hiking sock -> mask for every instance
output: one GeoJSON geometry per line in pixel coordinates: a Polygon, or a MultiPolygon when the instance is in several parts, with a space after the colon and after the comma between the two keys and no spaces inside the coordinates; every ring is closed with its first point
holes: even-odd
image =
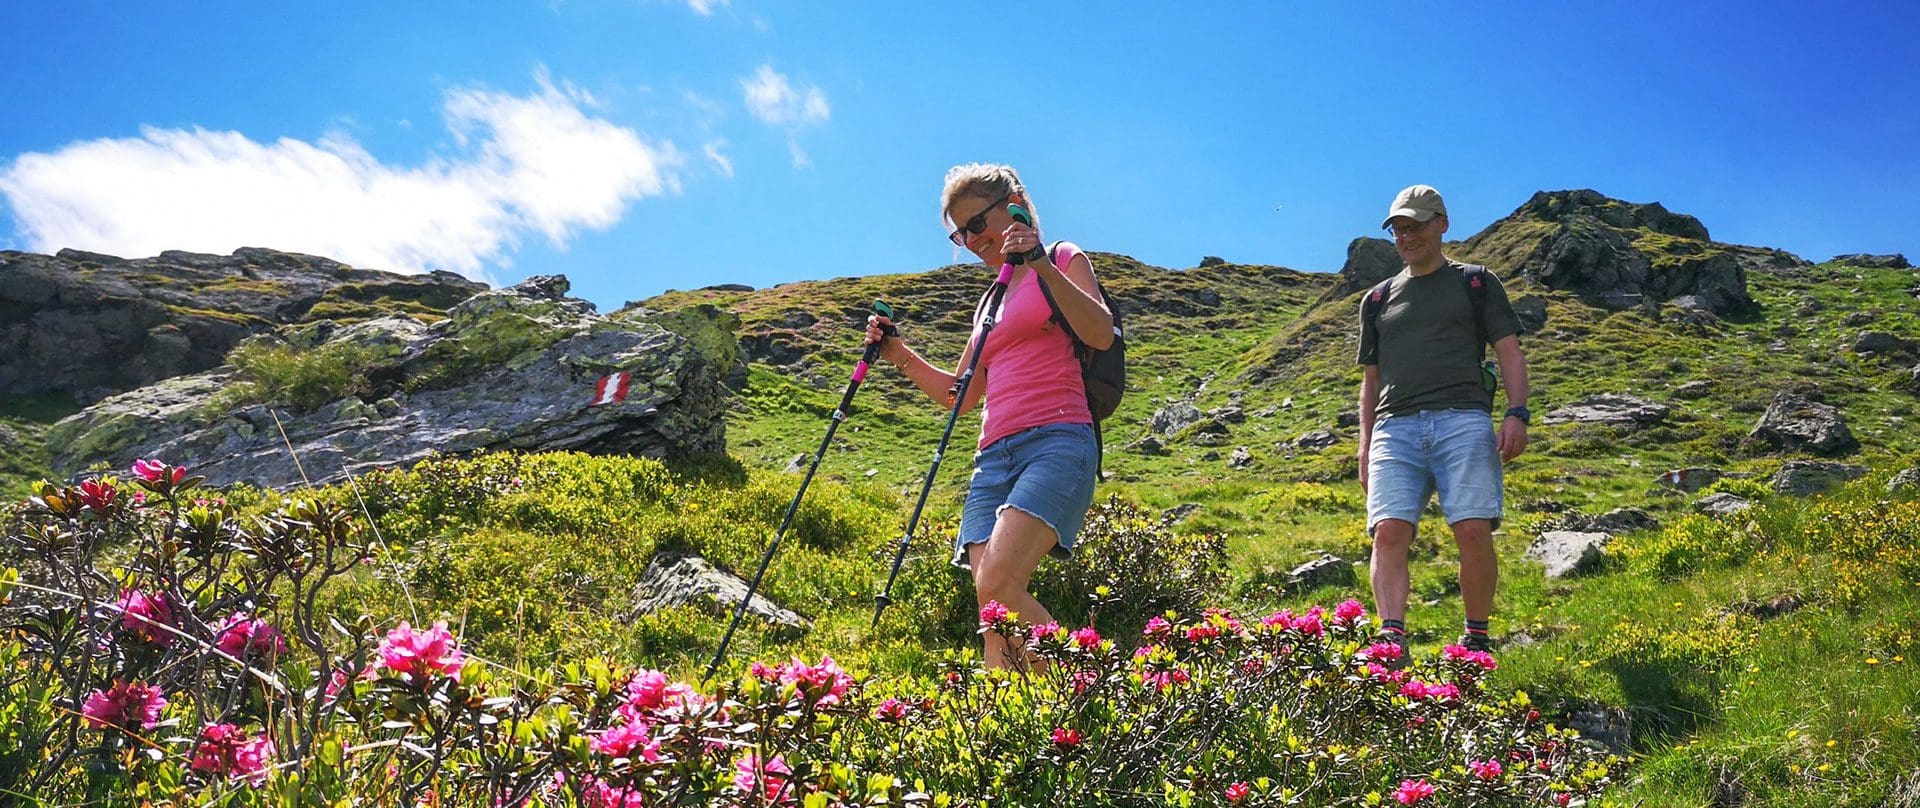
{"type": "Polygon", "coordinates": [[[1404,636],[1406,632],[1404,621],[1400,619],[1382,619],[1381,624],[1381,631],[1404,636]]]}
{"type": "Polygon", "coordinates": [[[1468,636],[1483,638],[1488,638],[1490,631],[1490,620],[1482,619],[1483,620],[1465,619],[1465,630],[1468,636]]]}

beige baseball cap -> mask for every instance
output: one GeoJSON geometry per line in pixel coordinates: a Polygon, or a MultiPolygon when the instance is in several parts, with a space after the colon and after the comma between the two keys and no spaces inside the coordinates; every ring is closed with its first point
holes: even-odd
{"type": "Polygon", "coordinates": [[[1382,228],[1388,227],[1394,217],[1408,217],[1420,222],[1425,222],[1437,215],[1443,216],[1447,215],[1444,202],[1439,192],[1433,187],[1426,185],[1412,185],[1399,192],[1382,224],[1382,228]]]}

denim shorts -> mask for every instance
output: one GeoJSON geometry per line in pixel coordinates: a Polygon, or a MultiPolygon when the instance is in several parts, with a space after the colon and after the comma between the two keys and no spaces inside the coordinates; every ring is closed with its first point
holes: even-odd
{"type": "Polygon", "coordinates": [[[1449,525],[1466,519],[1489,519],[1497,529],[1503,516],[1503,469],[1489,412],[1476,409],[1446,409],[1380,417],[1375,423],[1369,450],[1367,498],[1367,528],[1370,536],[1382,519],[1398,519],[1416,525],[1429,497],[1438,490],[1440,505],[1449,525]]]}
{"type": "Polygon", "coordinates": [[[999,439],[977,453],[951,563],[957,567],[970,568],[967,545],[988,542],[1002,508],[1016,508],[1041,520],[1056,532],[1057,542],[1049,554],[1059,558],[1068,558],[1093,497],[1099,459],[1092,424],[1059,424],[1036,426],[999,439]]]}

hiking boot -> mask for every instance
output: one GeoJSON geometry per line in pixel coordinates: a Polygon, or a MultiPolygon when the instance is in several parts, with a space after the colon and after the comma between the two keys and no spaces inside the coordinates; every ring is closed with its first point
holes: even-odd
{"type": "Polygon", "coordinates": [[[1389,670],[1394,671],[1405,669],[1410,662],[1411,651],[1407,636],[1403,633],[1381,631],[1376,634],[1372,640],[1372,644],[1389,644],[1397,646],[1401,653],[1396,658],[1375,660],[1376,663],[1389,670]]]}
{"type": "Polygon", "coordinates": [[[1490,636],[1485,634],[1465,633],[1457,643],[1469,651],[1492,653],[1493,649],[1490,636]]]}

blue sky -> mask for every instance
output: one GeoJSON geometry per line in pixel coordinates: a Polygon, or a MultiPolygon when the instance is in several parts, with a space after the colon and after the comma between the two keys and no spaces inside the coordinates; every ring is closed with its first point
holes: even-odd
{"type": "Polygon", "coordinates": [[[1032,187],[1045,234],[1177,269],[1208,255],[1319,271],[1338,269],[1350,238],[1373,233],[1395,190],[1422,181],[1446,193],[1458,238],[1475,232],[1543,189],[1585,187],[1699,216],[1718,240],[1780,247],[1819,261],[1841,252],[1920,252],[1912,227],[1920,170],[1920,16],[1910,4],[982,3],[954,4],[730,0],[555,0],[523,3],[9,3],[0,8],[0,28],[13,33],[0,53],[0,247],[51,252],[65,245],[134,257],[172,248],[224,253],[245,245],[315,252],[377,269],[451,268],[498,283],[556,271],[604,309],[669,289],[922,270],[957,260],[938,223],[939,182],[949,165],[975,160],[1013,163],[1032,187]]]}

